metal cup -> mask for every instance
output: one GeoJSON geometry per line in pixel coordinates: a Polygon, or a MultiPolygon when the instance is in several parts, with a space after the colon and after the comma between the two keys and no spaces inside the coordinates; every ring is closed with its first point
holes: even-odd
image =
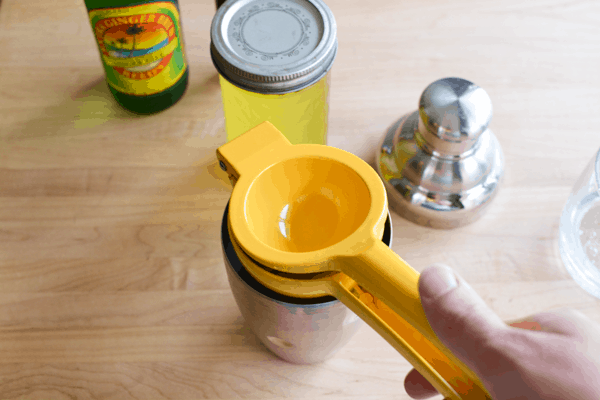
{"type": "MultiPolygon", "coordinates": [[[[299,364],[311,364],[321,362],[331,357],[345,345],[364,323],[361,319],[336,298],[329,296],[307,299],[296,298],[280,294],[265,287],[250,275],[235,252],[227,226],[229,202],[225,209],[222,222],[221,239],[227,275],[234,297],[242,315],[263,344],[279,357],[289,362],[299,364]]],[[[391,248],[392,232],[391,220],[389,210],[382,239],[387,246],[391,248]]]]}

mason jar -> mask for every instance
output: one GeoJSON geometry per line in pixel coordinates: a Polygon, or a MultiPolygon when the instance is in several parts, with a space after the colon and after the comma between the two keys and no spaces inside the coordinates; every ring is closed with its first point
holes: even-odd
{"type": "Polygon", "coordinates": [[[337,52],[336,22],[331,11],[321,0],[228,0],[218,10],[213,19],[211,29],[211,57],[219,74],[228,142],[261,123],[268,120],[286,136],[292,144],[327,144],[328,104],[330,81],[330,71],[337,52]]]}

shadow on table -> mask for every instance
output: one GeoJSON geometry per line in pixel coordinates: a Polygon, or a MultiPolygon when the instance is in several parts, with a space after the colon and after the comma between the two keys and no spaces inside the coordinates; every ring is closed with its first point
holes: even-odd
{"type": "MultiPolygon", "coordinates": [[[[114,129],[118,129],[121,121],[139,120],[152,117],[167,112],[173,115],[194,116],[198,115],[197,119],[201,119],[203,113],[210,119],[209,113],[220,107],[220,89],[218,77],[218,72],[201,74],[195,79],[191,80],[186,91],[181,99],[173,106],[158,113],[147,115],[141,115],[133,113],[121,107],[113,96],[109,89],[104,75],[95,75],[79,78],[87,83],[79,83],[71,95],[57,93],[58,100],[53,104],[36,107],[36,114],[27,116],[27,119],[13,129],[8,137],[19,139],[32,139],[44,137],[70,136],[84,134],[95,128],[108,123],[114,124],[114,129]]],[[[72,86],[66,90],[73,90],[72,86]]]]}
{"type": "MultiPolygon", "coordinates": [[[[73,116],[75,120],[75,128],[86,128],[86,122],[78,124],[84,126],[77,126],[79,121],[100,121],[104,119],[137,118],[144,117],[129,111],[121,107],[117,102],[112,94],[103,75],[86,85],[72,97],[73,103],[73,116]]],[[[90,122],[90,127],[95,125],[90,122]]]]}
{"type": "Polygon", "coordinates": [[[207,96],[212,102],[215,96],[220,89],[218,74],[216,72],[200,77],[201,81],[191,80],[183,96],[172,106],[158,113],[146,115],[137,114],[129,111],[120,106],[112,94],[103,76],[84,86],[76,95],[72,97],[75,109],[73,114],[76,128],[87,128],[111,119],[126,119],[147,118],[151,116],[160,114],[175,107],[187,113],[203,112],[202,108],[195,110],[206,101],[207,96]]]}

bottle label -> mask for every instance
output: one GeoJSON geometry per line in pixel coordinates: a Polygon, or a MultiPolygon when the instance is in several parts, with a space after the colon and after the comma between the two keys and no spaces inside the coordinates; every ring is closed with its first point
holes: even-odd
{"type": "Polygon", "coordinates": [[[125,7],[92,10],[89,13],[92,29],[98,43],[108,83],[115,89],[123,93],[140,96],[158,93],[174,85],[183,75],[187,67],[182,40],[180,19],[178,9],[173,3],[165,1],[125,7]]]}

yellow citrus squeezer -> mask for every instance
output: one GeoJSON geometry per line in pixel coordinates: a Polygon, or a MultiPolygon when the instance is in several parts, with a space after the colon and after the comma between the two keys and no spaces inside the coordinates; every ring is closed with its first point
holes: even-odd
{"type": "Polygon", "coordinates": [[[377,173],[359,157],[337,148],[316,144],[292,144],[270,122],[265,122],[217,149],[217,156],[221,166],[227,173],[234,188],[230,200],[228,226],[235,250],[252,276],[267,287],[285,295],[299,297],[335,296],[372,327],[400,353],[448,400],[492,399],[479,378],[439,340],[429,325],[421,303],[418,288],[419,274],[381,241],[388,208],[385,188],[377,173]]]}

